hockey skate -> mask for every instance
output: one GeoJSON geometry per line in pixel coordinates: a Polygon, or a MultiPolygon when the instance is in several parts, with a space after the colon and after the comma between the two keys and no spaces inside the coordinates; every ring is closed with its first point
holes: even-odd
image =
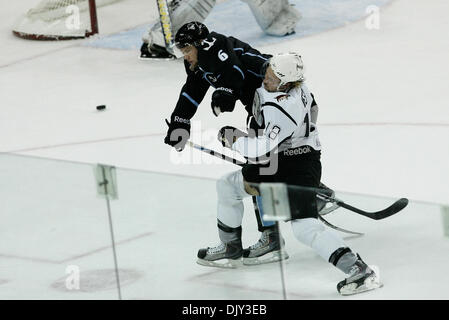
{"type": "Polygon", "coordinates": [[[199,250],[197,256],[198,258],[197,263],[204,266],[208,266],[226,268],[235,268],[241,265],[241,259],[243,251],[242,244],[240,240],[236,240],[228,243],[222,243],[216,247],[212,247],[204,248],[199,250]]]}
{"type": "MultiPolygon", "coordinates": [[[[274,230],[270,229],[262,232],[261,236],[257,243],[243,250],[243,265],[256,265],[268,263],[288,259],[289,256],[285,250],[281,248],[279,240],[279,233],[274,230]]],[[[283,246],[285,242],[281,236],[282,246],[283,246]]]]}
{"type": "Polygon", "coordinates": [[[380,282],[379,270],[377,266],[369,266],[357,255],[359,259],[356,262],[349,273],[349,277],[342,281],[337,284],[337,288],[338,292],[342,295],[351,295],[379,288],[384,285],[380,282]]]}
{"type": "Polygon", "coordinates": [[[172,60],[176,59],[176,56],[168,52],[166,48],[155,44],[149,44],[145,42],[143,42],[140,51],[141,51],[140,58],[140,59],[145,60],[172,60]]]}

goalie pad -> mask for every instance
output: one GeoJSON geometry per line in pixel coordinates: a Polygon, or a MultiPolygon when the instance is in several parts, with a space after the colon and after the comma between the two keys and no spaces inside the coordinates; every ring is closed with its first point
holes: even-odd
{"type": "MultiPolygon", "coordinates": [[[[171,0],[168,4],[172,25],[172,31],[174,35],[181,26],[188,22],[193,21],[203,22],[216,4],[216,0],[171,0]]],[[[142,38],[143,42],[149,44],[155,44],[159,46],[165,47],[164,36],[162,30],[161,24],[158,20],[142,38]]],[[[175,51],[177,56],[180,53],[175,51]]]]}
{"type": "Polygon", "coordinates": [[[297,23],[302,17],[299,11],[289,4],[288,0],[241,0],[247,3],[262,30],[267,34],[277,36],[284,36],[293,33],[297,23]]]}

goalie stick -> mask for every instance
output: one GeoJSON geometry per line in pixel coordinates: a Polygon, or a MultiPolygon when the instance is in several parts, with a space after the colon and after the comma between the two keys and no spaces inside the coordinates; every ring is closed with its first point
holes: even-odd
{"type": "Polygon", "coordinates": [[[170,54],[175,55],[173,50],[174,46],[174,39],[172,23],[169,9],[168,5],[167,0],[156,0],[162,31],[164,37],[165,45],[166,49],[170,54]]]}
{"type": "MultiPolygon", "coordinates": [[[[408,199],[402,198],[396,201],[391,205],[383,210],[372,212],[368,212],[347,204],[341,200],[326,194],[323,189],[317,189],[317,197],[328,202],[335,204],[348,210],[369,218],[376,220],[380,220],[388,217],[397,213],[403,209],[408,205],[408,199]]],[[[227,161],[242,166],[247,163],[232,158],[228,156],[222,154],[189,141],[188,144],[192,147],[199,150],[203,151],[227,161]]]]}

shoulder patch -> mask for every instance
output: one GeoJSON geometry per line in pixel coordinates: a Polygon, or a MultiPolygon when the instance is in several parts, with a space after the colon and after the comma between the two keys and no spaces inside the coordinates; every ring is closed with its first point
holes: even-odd
{"type": "Polygon", "coordinates": [[[278,96],[277,95],[276,99],[279,103],[280,102],[284,100],[286,100],[291,96],[287,94],[283,94],[278,96]]]}
{"type": "Polygon", "coordinates": [[[207,38],[202,40],[201,45],[201,49],[205,51],[208,51],[215,43],[217,39],[215,37],[211,37],[211,38],[210,42],[207,38]]]}

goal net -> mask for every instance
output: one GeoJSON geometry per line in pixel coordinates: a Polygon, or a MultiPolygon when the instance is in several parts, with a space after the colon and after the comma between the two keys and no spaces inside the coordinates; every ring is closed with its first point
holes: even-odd
{"type": "Polygon", "coordinates": [[[13,28],[13,33],[22,38],[40,40],[62,40],[82,38],[98,33],[98,26],[96,8],[108,5],[123,0],[43,0],[23,15],[13,28]]]}

